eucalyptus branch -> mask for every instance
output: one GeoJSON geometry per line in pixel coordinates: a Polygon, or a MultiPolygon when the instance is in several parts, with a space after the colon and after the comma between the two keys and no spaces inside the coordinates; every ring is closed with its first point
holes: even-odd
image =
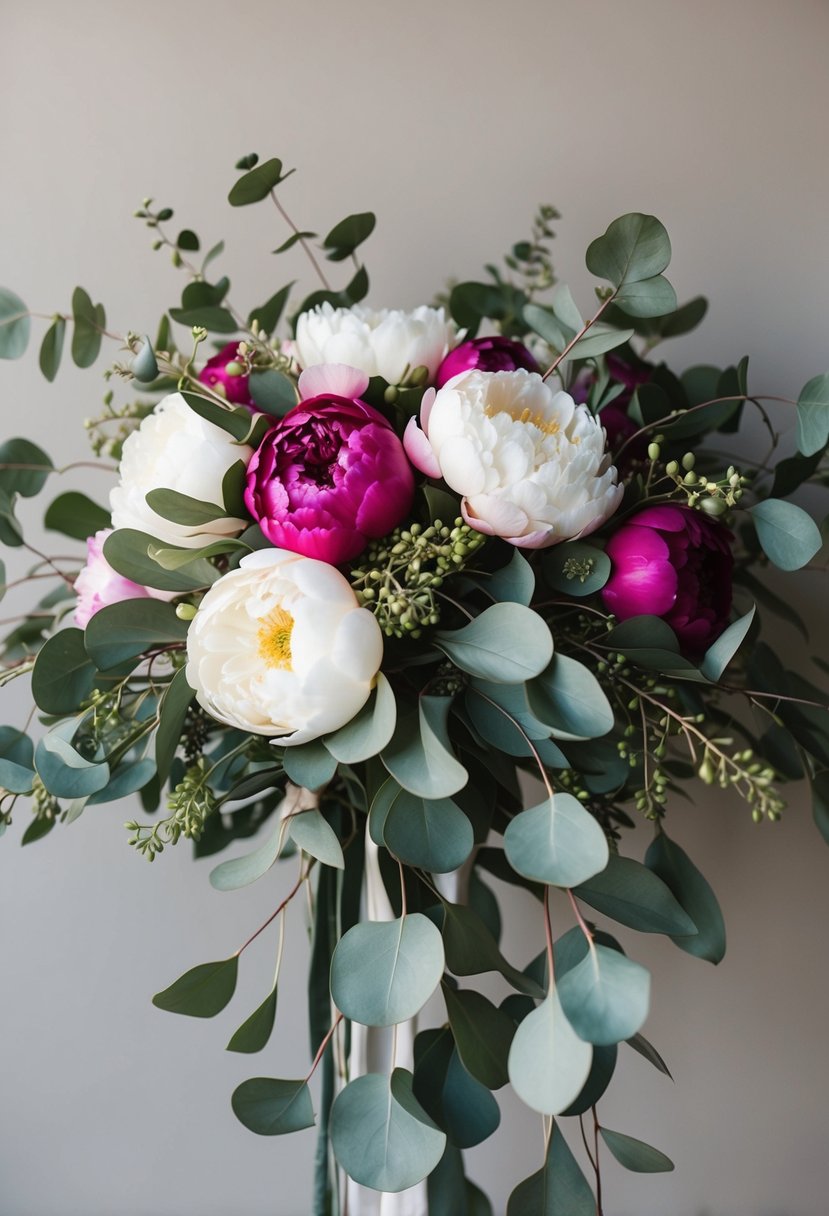
{"type": "Polygon", "coordinates": [[[300,230],[285,210],[278,198],[275,189],[271,189],[270,194],[275,206],[282,217],[291,229],[322,283],[325,290],[332,291],[331,287],[305,237],[301,235],[300,230]]]}
{"type": "Polygon", "coordinates": [[[618,288],[603,300],[595,314],[585,323],[583,327],[567,344],[561,352],[543,374],[542,378],[545,382],[564,360],[576,343],[583,338],[592,326],[598,321],[617,294],[618,288]]]}

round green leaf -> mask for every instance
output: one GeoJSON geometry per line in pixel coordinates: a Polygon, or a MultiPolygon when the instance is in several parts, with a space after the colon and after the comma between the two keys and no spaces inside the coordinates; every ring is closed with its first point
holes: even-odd
{"type": "Polygon", "coordinates": [[[58,715],[75,713],[91,691],[98,673],[85,648],[83,631],[77,628],[67,628],[60,631],[47,640],[38,653],[32,675],[32,695],[38,707],[48,714],[58,715]]]}
{"type": "Polygon", "coordinates": [[[72,747],[69,740],[77,728],[77,720],[71,719],[54,728],[39,740],[35,752],[35,768],[48,791],[58,798],[74,799],[86,797],[104,788],[110,780],[110,771],[107,762],[95,763],[84,758],[72,747]]]}
{"type": "Polygon", "coordinates": [[[337,770],[337,761],[324,746],[321,740],[316,739],[304,744],[285,748],[283,763],[286,774],[296,785],[311,790],[319,790],[330,782],[337,770]]]}
{"type": "Polygon", "coordinates": [[[592,1058],[592,1046],[578,1036],[565,1015],[555,988],[551,989],[545,1000],[519,1024],[511,1046],[508,1064],[510,1081],[519,1098],[532,1109],[548,1115],[555,1115],[568,1108],[579,1095],[589,1075],[592,1058]]]}
{"type": "Polygon", "coordinates": [[[461,1061],[469,1073],[489,1089],[500,1089],[509,1079],[507,1061],[515,1030],[511,1017],[482,994],[470,989],[455,989],[445,984],[443,990],[450,1025],[461,1061]]]}
{"type": "Polygon", "coordinates": [[[34,497],[41,491],[50,473],[54,471],[54,467],[49,457],[41,448],[27,440],[20,438],[11,438],[0,445],[0,489],[10,498],[17,494],[26,497],[34,497]]]}
{"type": "Polygon", "coordinates": [[[76,287],[72,296],[73,331],[71,346],[72,359],[79,368],[86,368],[92,365],[98,357],[102,339],[102,332],[105,327],[105,315],[101,305],[96,306],[83,288],[76,287]]]}
{"type": "Polygon", "coordinates": [[[137,658],[144,653],[164,645],[182,643],[187,637],[188,622],[180,620],[171,604],[157,600],[142,598],[122,601],[103,608],[93,615],[88,624],[84,635],[87,653],[99,670],[104,671],[137,658]]]}
{"type": "Polygon", "coordinates": [[[492,605],[467,625],[456,631],[438,631],[434,636],[435,644],[461,669],[471,675],[497,683],[513,684],[521,683],[538,675],[548,666],[553,654],[553,641],[548,627],[541,617],[530,608],[517,603],[503,602],[492,605]]]}
{"type": "Polygon", "coordinates": [[[829,374],[822,374],[810,380],[801,391],[797,404],[797,449],[806,456],[817,454],[823,450],[829,441],[829,374]]]}
{"type": "Polygon", "coordinates": [[[580,1037],[595,1045],[606,1046],[626,1040],[638,1032],[646,1019],[649,1007],[650,975],[646,969],[617,951],[594,943],[585,957],[559,980],[558,991],[560,1000],[569,1022],[580,1037]]]}
{"type": "Polygon", "coordinates": [[[671,256],[671,245],[666,229],[656,217],[639,213],[629,213],[613,221],[603,235],[591,243],[586,254],[586,264],[591,273],[610,282],[615,286],[639,282],[661,274],[669,264],[671,256]]]}
{"type": "Polygon", "coordinates": [[[408,1020],[421,1009],[437,987],[444,970],[444,951],[440,933],[431,921],[419,912],[392,921],[360,923],[354,926],[339,940],[331,962],[331,995],[337,1007],[350,1019],[369,1026],[388,1026],[408,1020]]]}
{"type": "Polygon", "coordinates": [[[471,823],[462,810],[450,799],[424,800],[401,790],[390,806],[383,828],[384,841],[388,849],[404,863],[434,873],[447,873],[456,869],[468,858],[474,845],[474,835],[471,823]]]}
{"type": "Polygon", "coordinates": [[[341,845],[335,832],[318,809],[310,809],[291,816],[289,823],[289,832],[296,845],[307,854],[325,864],[338,869],[344,869],[345,864],[341,845]]]}
{"type": "Polygon", "coordinates": [[[235,183],[228,195],[228,202],[233,206],[244,206],[260,201],[268,196],[270,192],[287,174],[283,175],[281,159],[272,158],[247,172],[235,183]]]}
{"type": "Polygon", "coordinates": [[[600,737],[608,733],[614,726],[614,714],[606,695],[593,673],[583,664],[565,655],[557,654],[545,671],[527,684],[527,699],[531,712],[552,730],[554,737],[573,739],[583,739],[600,737]]]}
{"type": "Polygon", "coordinates": [[[396,705],[393,690],[381,671],[377,676],[376,685],[367,703],[357,716],[343,727],[324,739],[325,746],[338,761],[347,764],[360,763],[378,754],[387,746],[393,735],[397,718],[396,705]]]}
{"type": "Polygon", "coordinates": [[[615,1131],[602,1127],[600,1133],[609,1150],[619,1163],[629,1170],[636,1172],[670,1172],[674,1170],[674,1164],[665,1154],[642,1141],[615,1131]]]}
{"type": "Polygon", "coordinates": [[[5,288],[0,288],[0,358],[13,359],[21,357],[25,352],[29,340],[31,324],[28,310],[23,302],[16,294],[5,288]]]}
{"type": "Polygon", "coordinates": [[[411,1074],[396,1068],[390,1077],[370,1073],[351,1081],[336,1098],[331,1111],[330,1124],[331,1145],[337,1161],[354,1181],[378,1191],[393,1193],[408,1189],[424,1179],[438,1165],[446,1145],[446,1137],[430,1119],[413,1095],[411,1074]]]}
{"type": "Polygon", "coordinates": [[[45,527],[76,539],[83,541],[98,531],[108,528],[111,522],[109,513],[82,493],[75,491],[68,491],[58,496],[49,506],[44,517],[45,527]]]}
{"type": "Polygon", "coordinates": [[[279,856],[284,839],[285,827],[281,822],[263,844],[248,854],[221,863],[212,870],[209,877],[210,884],[217,890],[235,890],[248,885],[264,875],[273,865],[279,856]]]}
{"type": "Polygon", "coordinates": [[[760,544],[771,561],[782,570],[789,571],[799,569],[808,563],[821,547],[822,539],[817,525],[809,514],[791,502],[769,498],[755,505],[750,511],[760,544]]]}
{"type": "Polygon", "coordinates": [[[557,793],[555,797],[517,815],[510,823],[504,837],[504,849],[511,867],[526,878],[560,887],[575,887],[600,873],[608,864],[609,850],[604,832],[590,813],[569,793],[557,793]]]}
{"type": "Polygon", "coordinates": [[[545,552],[543,558],[543,568],[545,579],[555,591],[579,598],[593,594],[602,588],[610,575],[611,563],[604,551],[593,545],[579,541],[572,541],[552,547],[545,552]]]}
{"type": "Polygon", "coordinates": [[[305,1079],[293,1080],[258,1077],[249,1079],[237,1087],[232,1096],[232,1108],[237,1117],[248,1130],[260,1135],[276,1135],[287,1134],[313,1126],[315,1119],[310,1092],[305,1079]]]}
{"type": "Polygon", "coordinates": [[[385,767],[401,787],[422,798],[435,799],[450,797],[466,785],[468,778],[467,770],[455,758],[448,732],[448,717],[451,706],[451,697],[421,696],[418,703],[417,719],[411,712],[399,717],[391,740],[381,753],[381,759],[385,767]]]}
{"type": "Polygon", "coordinates": [[[238,955],[220,961],[202,964],[190,969],[166,989],[153,996],[152,1003],[158,1008],[183,1015],[206,1018],[214,1016],[224,1009],[232,997],[235,990],[238,970],[238,955]]]}

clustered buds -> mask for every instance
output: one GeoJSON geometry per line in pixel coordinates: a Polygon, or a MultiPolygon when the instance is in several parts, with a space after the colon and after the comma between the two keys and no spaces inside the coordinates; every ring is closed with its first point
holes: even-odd
{"type": "Polygon", "coordinates": [[[425,528],[417,523],[398,529],[369,547],[360,566],[353,569],[350,577],[360,604],[374,613],[386,636],[419,638],[424,626],[435,626],[440,619],[439,592],[446,576],[465,566],[472,554],[482,546],[486,538],[458,517],[450,527],[438,519],[425,528]]]}

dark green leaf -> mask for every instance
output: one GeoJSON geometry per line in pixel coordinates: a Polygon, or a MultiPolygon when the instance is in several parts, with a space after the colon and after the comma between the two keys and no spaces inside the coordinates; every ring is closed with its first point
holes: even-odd
{"type": "Polygon", "coordinates": [[[630,213],[612,221],[604,235],[591,242],[586,255],[586,264],[591,273],[610,282],[615,286],[640,282],[661,274],[670,262],[671,248],[669,237],[664,227],[655,217],[639,213],[630,213]]]}
{"type": "Polygon", "coordinates": [[[500,1112],[498,1104],[489,1089],[472,1077],[462,1063],[456,1048],[451,1055],[441,1093],[443,1124],[451,1143],[462,1149],[472,1147],[484,1141],[495,1132],[500,1123],[500,1112]]]}
{"type": "Polygon", "coordinates": [[[235,1032],[227,1046],[226,1050],[243,1053],[254,1053],[262,1050],[268,1042],[274,1025],[277,1002],[277,990],[275,986],[262,1003],[235,1032]]]}
{"type": "Polygon", "coordinates": [[[242,206],[262,201],[288,174],[283,174],[281,160],[273,158],[258,165],[243,175],[234,185],[228,194],[228,202],[233,206],[242,206]]]}
{"type": "Polygon", "coordinates": [[[184,229],[179,234],[176,242],[178,249],[187,252],[198,252],[200,248],[200,244],[199,239],[196,233],[188,229],[184,229]]]}
{"type": "Polygon", "coordinates": [[[622,311],[631,317],[658,317],[671,312],[676,306],[676,297],[674,289],[668,280],[661,275],[639,281],[625,284],[616,293],[615,302],[622,311]]]}
{"type": "Polygon", "coordinates": [[[376,226],[376,216],[370,212],[352,214],[334,226],[325,238],[323,244],[329,260],[336,261],[342,260],[351,255],[355,249],[370,236],[376,226]]]}
{"type": "Polygon", "coordinates": [[[187,682],[184,668],[176,673],[164,692],[160,704],[160,718],[155,740],[155,756],[159,779],[162,783],[167,780],[181,737],[188,710],[194,696],[194,691],[187,682]]]}
{"type": "Polygon", "coordinates": [[[751,609],[736,621],[732,623],[708,649],[700,665],[700,669],[705,677],[715,683],[720,679],[731,660],[745,638],[753,622],[756,610],[753,604],[751,609]]]}
{"type": "Polygon", "coordinates": [[[16,493],[24,497],[34,497],[41,491],[50,473],[54,471],[54,467],[48,455],[38,446],[25,439],[19,438],[12,438],[0,444],[0,488],[10,501],[16,493]]]}
{"type": "Polygon", "coordinates": [[[823,452],[820,450],[809,456],[796,455],[780,461],[775,468],[771,496],[776,499],[785,498],[796,490],[802,484],[810,478],[822,460],[823,452]]]}
{"type": "Polygon", "coordinates": [[[33,820],[27,827],[21,839],[21,845],[24,846],[41,839],[51,832],[57,821],[55,818],[40,817],[33,820]]]}
{"type": "Polygon", "coordinates": [[[660,1054],[656,1049],[642,1034],[638,1033],[627,1040],[628,1045],[661,1072],[673,1080],[672,1075],[660,1054]]]}
{"type": "Polygon", "coordinates": [[[553,1124],[543,1168],[518,1185],[509,1198],[506,1216],[595,1216],[596,1202],[588,1184],[569,1148],[557,1124],[553,1124]]]}
{"type": "Polygon", "coordinates": [[[445,984],[443,989],[450,1024],[460,1058],[467,1071],[489,1089],[499,1089],[508,1082],[507,1060],[515,1029],[512,1019],[484,996],[473,990],[453,989],[445,984]]]}
{"type": "Polygon", "coordinates": [[[280,418],[297,405],[298,398],[296,389],[289,377],[274,369],[252,372],[248,381],[251,398],[259,410],[272,416],[280,418]]]}
{"type": "Polygon", "coordinates": [[[477,911],[468,905],[451,903],[444,899],[442,931],[447,968],[453,975],[464,976],[494,971],[503,975],[506,980],[521,992],[534,997],[542,996],[543,992],[535,981],[509,964],[501,952],[495,939],[477,911]]]}
{"type": "MultiPolygon", "coordinates": [[[[181,594],[207,586],[215,579],[217,572],[200,561],[197,550],[185,550],[190,556],[186,565],[177,569],[166,569],[149,555],[150,547],[157,547],[158,543],[154,538],[145,533],[130,529],[117,529],[104,541],[104,556],[111,567],[125,577],[141,585],[181,594]]],[[[147,600],[142,598],[141,603],[146,604],[147,600]]]]}
{"type": "Polygon", "coordinates": [[[473,827],[463,811],[451,799],[425,800],[401,790],[399,796],[391,803],[383,828],[384,841],[388,849],[404,863],[434,873],[447,873],[456,869],[468,859],[474,845],[473,827]]]}
{"type": "Polygon", "coordinates": [[[603,871],[577,887],[575,894],[598,911],[625,925],[643,932],[663,933],[672,936],[690,936],[697,932],[696,925],[679,904],[665,883],[641,863],[618,855],[611,855],[608,865],[603,871]]]}
{"type": "Polygon", "coordinates": [[[23,355],[28,345],[31,327],[30,316],[25,304],[17,295],[5,288],[0,288],[0,358],[15,359],[23,355]]]}
{"type": "Polygon", "coordinates": [[[364,266],[360,266],[344,290],[344,294],[348,303],[353,304],[358,303],[364,299],[367,295],[369,290],[369,279],[368,274],[364,266]]]}
{"type": "Polygon", "coordinates": [[[165,990],[156,994],[152,999],[153,1006],[170,1012],[203,1018],[216,1016],[228,1004],[235,990],[238,970],[238,955],[220,961],[201,964],[189,970],[165,990]]]}
{"type": "Polygon", "coordinates": [[[238,442],[247,441],[253,422],[249,411],[242,407],[230,409],[197,394],[186,392],[182,394],[189,407],[202,418],[230,434],[238,442]]]}
{"type": "Polygon", "coordinates": [[[48,714],[61,715],[77,712],[82,701],[88,699],[98,673],[85,648],[83,630],[76,628],[68,628],[61,630],[45,642],[38,654],[32,676],[32,695],[39,708],[48,714]]]}
{"type": "Polygon", "coordinates": [[[111,522],[109,513],[81,492],[69,491],[58,496],[47,509],[44,519],[44,527],[79,540],[85,540],[97,532],[108,528],[111,522]]]}
{"type": "Polygon", "coordinates": [[[714,892],[707,881],[683,850],[661,830],[655,837],[646,854],[645,863],[667,886],[697,927],[697,934],[690,936],[676,936],[672,938],[679,947],[688,953],[716,964],[724,958],[726,947],[726,933],[722,914],[714,892]]]}
{"type": "Polygon", "coordinates": [[[249,327],[255,320],[258,324],[261,332],[268,335],[273,334],[279,322],[289,297],[294,280],[274,294],[261,306],[251,312],[248,319],[249,327]]]}
{"type": "Polygon", "coordinates": [[[278,247],[271,252],[274,254],[280,254],[289,250],[298,242],[316,238],[317,234],[311,231],[299,231],[292,234],[278,247]]]}
{"type": "Polygon", "coordinates": [[[602,1127],[600,1133],[609,1150],[619,1163],[629,1170],[644,1173],[673,1171],[675,1165],[666,1155],[642,1141],[615,1131],[602,1127]]]}
{"type": "Polygon", "coordinates": [[[260,1135],[278,1135],[291,1133],[313,1126],[315,1119],[310,1092],[305,1079],[293,1080],[266,1078],[260,1077],[247,1080],[237,1087],[232,1096],[232,1107],[236,1116],[248,1130],[260,1135]]]}
{"type": "MultiPolygon", "coordinates": [[[[39,364],[41,372],[50,383],[54,381],[60,365],[65,337],[66,323],[63,317],[57,316],[47,330],[42,341],[39,354],[39,364]]],[[[0,331],[0,340],[2,337],[2,331],[0,331]]]]}
{"type": "Polygon", "coordinates": [[[83,288],[77,286],[72,295],[73,332],[71,347],[72,359],[79,368],[86,368],[92,365],[98,357],[102,338],[102,327],[101,306],[95,306],[88,294],[83,288]]]}
{"type": "Polygon", "coordinates": [[[226,309],[213,305],[206,305],[188,309],[170,308],[169,313],[173,320],[188,327],[199,326],[211,332],[225,334],[230,334],[238,331],[239,325],[231,313],[226,309]]]}
{"type": "Polygon", "coordinates": [[[199,500],[171,489],[159,488],[150,490],[146,495],[146,501],[153,511],[163,518],[188,527],[197,527],[226,517],[225,506],[199,500]]]}
{"type": "Polygon", "coordinates": [[[575,1100],[561,1115],[568,1117],[587,1113],[591,1107],[596,1105],[606,1091],[614,1073],[618,1054],[617,1044],[607,1046],[594,1046],[590,1072],[582,1090],[575,1100]]]}
{"type": "Polygon", "coordinates": [[[85,644],[88,655],[101,671],[121,665],[149,651],[172,644],[183,643],[187,635],[188,623],[179,619],[172,605],[156,600],[143,598],[123,601],[104,607],[91,618],[85,633],[85,644]]]}

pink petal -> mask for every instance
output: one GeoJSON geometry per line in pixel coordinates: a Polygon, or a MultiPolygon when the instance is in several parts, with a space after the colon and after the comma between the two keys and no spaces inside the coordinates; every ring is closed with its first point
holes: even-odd
{"type": "Polygon", "coordinates": [[[331,363],[311,366],[301,373],[298,383],[301,400],[332,394],[351,400],[360,398],[369,384],[369,378],[365,373],[346,364],[331,363]]]}
{"type": "Polygon", "coordinates": [[[407,456],[413,465],[429,477],[441,478],[441,469],[427,436],[419,427],[416,417],[412,416],[404,432],[403,443],[407,456]]]}
{"type": "Polygon", "coordinates": [[[435,388],[430,388],[424,394],[421,400],[420,409],[420,423],[424,432],[428,437],[428,425],[431,412],[437,393],[435,388]]]}

